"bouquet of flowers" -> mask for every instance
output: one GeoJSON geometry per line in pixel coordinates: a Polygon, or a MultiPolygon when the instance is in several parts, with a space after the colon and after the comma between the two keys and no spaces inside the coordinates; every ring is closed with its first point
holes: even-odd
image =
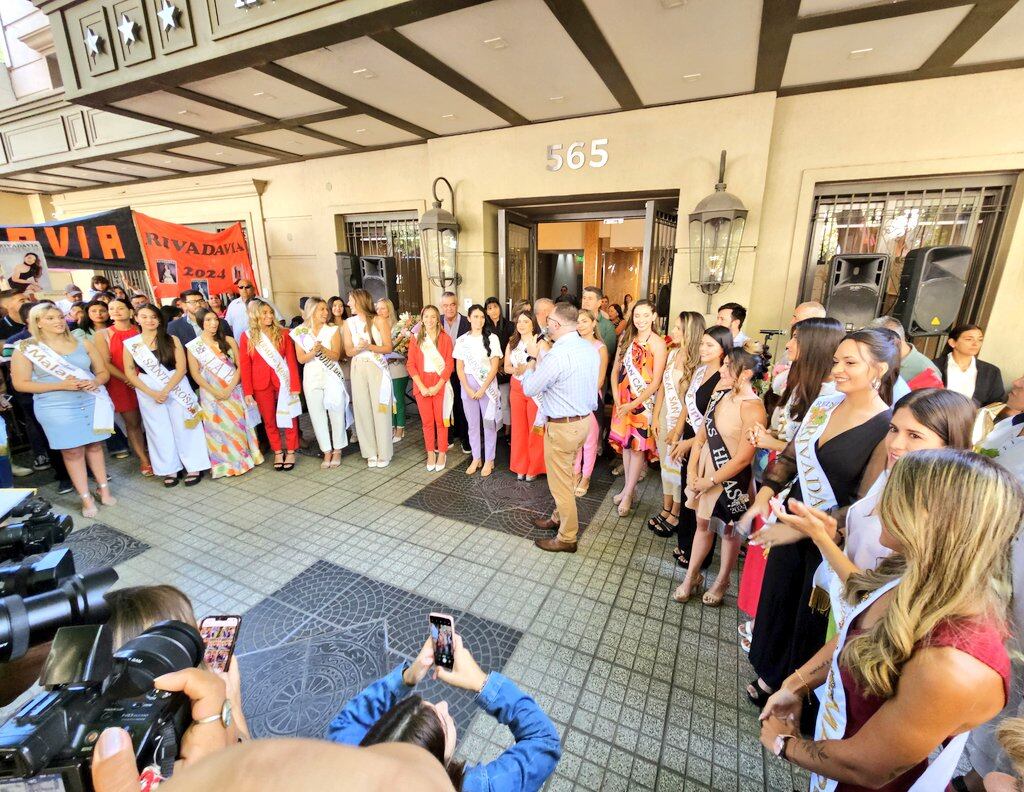
{"type": "Polygon", "coordinates": [[[403,312],[399,316],[391,331],[393,354],[406,357],[413,328],[417,322],[417,317],[412,316],[409,312],[403,312]]]}

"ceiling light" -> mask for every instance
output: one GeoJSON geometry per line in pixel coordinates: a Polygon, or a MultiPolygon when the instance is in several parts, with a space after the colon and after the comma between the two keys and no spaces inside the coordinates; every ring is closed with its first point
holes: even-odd
{"type": "Polygon", "coordinates": [[[558,95],[549,97],[549,101],[559,103],[564,101],[566,97],[563,95],[558,95]]]}
{"type": "Polygon", "coordinates": [[[358,68],[360,69],[352,70],[352,75],[359,76],[365,79],[372,79],[378,76],[376,73],[366,68],[358,68]]]}
{"type": "Polygon", "coordinates": [[[689,0],[660,0],[662,7],[666,9],[670,9],[680,7],[687,5],[689,0]]]}
{"type": "Polygon", "coordinates": [[[483,40],[483,44],[495,50],[505,49],[509,46],[508,42],[503,38],[499,36],[483,40]]]}
{"type": "Polygon", "coordinates": [[[215,152],[214,156],[221,156],[225,153],[222,151],[219,151],[215,152]]]}
{"type": "Polygon", "coordinates": [[[178,116],[179,115],[187,115],[191,112],[187,109],[181,109],[177,111],[178,116]]]}
{"type": "Polygon", "coordinates": [[[865,47],[867,48],[856,49],[849,52],[848,58],[852,60],[855,59],[859,59],[863,58],[873,51],[874,47],[865,47]]]}
{"type": "Polygon", "coordinates": [[[683,75],[683,79],[688,82],[694,82],[698,80],[702,77],[702,73],[691,73],[683,75]]]}
{"type": "Polygon", "coordinates": [[[452,119],[456,118],[456,115],[452,113],[446,113],[441,116],[441,118],[446,119],[452,119]]]}
{"type": "Polygon", "coordinates": [[[252,94],[255,97],[257,97],[265,95],[265,91],[257,91],[252,94]]]}
{"type": "Polygon", "coordinates": [[[357,134],[361,134],[367,132],[366,128],[359,128],[355,130],[356,135],[357,134]]]}

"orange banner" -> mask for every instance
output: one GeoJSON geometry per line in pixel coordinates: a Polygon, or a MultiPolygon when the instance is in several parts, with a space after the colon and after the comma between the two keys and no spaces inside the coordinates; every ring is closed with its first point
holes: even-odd
{"type": "Polygon", "coordinates": [[[246,278],[256,284],[241,223],[237,223],[219,233],[209,233],[166,222],[135,212],[135,220],[146,261],[149,276],[157,301],[176,297],[184,290],[195,289],[207,296],[237,291],[233,283],[241,278],[246,278]]]}

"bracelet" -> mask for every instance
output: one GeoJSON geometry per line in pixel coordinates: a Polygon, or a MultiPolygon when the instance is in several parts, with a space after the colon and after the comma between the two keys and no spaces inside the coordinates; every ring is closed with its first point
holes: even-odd
{"type": "Polygon", "coordinates": [[[805,695],[809,696],[811,692],[811,686],[807,683],[802,674],[799,668],[795,670],[797,676],[805,690],[805,695]]]}

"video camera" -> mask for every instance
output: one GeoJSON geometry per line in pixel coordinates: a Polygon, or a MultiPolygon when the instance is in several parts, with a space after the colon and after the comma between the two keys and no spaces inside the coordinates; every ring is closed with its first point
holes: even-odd
{"type": "Polygon", "coordinates": [[[74,625],[91,625],[104,623],[110,613],[104,596],[119,577],[111,567],[76,575],[71,549],[63,549],[48,553],[37,560],[0,568],[0,650],[0,663],[18,659],[26,653],[30,646],[49,640],[59,628],[74,625]]]}
{"type": "Polygon", "coordinates": [[[176,621],[162,621],[114,651],[112,633],[106,625],[64,627],[57,631],[40,681],[47,690],[22,707],[14,717],[0,727],[0,791],[10,779],[31,779],[34,784],[67,792],[87,792],[92,789],[90,767],[93,749],[104,728],[123,727],[130,734],[139,769],[156,764],[165,778],[169,777],[178,754],[181,736],[191,722],[190,703],[185,694],[156,691],[153,686],[154,679],[167,673],[198,666],[203,657],[204,643],[195,627],[176,621]]]}
{"type": "Polygon", "coordinates": [[[0,528],[0,561],[19,560],[29,555],[48,552],[55,545],[64,541],[73,528],[73,523],[70,516],[53,511],[49,502],[39,498],[29,498],[18,505],[4,516],[11,521],[0,528]]]}

